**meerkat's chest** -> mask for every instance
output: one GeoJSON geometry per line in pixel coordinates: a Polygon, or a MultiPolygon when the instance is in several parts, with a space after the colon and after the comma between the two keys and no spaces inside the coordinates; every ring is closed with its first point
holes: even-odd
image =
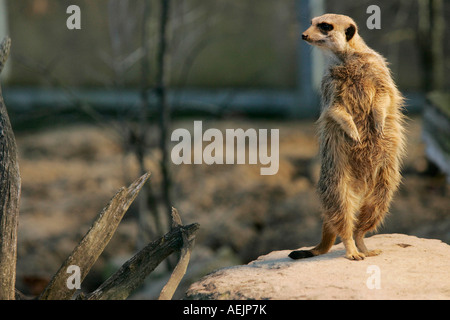
{"type": "Polygon", "coordinates": [[[335,103],[341,103],[351,114],[366,113],[370,110],[372,103],[374,90],[376,90],[374,83],[374,79],[370,74],[369,70],[363,65],[358,67],[352,66],[340,65],[329,68],[322,78],[322,111],[330,107],[335,103]]]}

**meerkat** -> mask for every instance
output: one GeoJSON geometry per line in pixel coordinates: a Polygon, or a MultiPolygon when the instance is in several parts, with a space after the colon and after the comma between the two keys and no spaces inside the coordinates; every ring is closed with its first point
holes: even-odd
{"type": "Polygon", "coordinates": [[[330,60],[324,75],[321,88],[322,94],[321,114],[317,122],[320,148],[321,168],[318,190],[323,212],[322,238],[320,244],[310,250],[292,251],[289,256],[293,259],[307,258],[327,253],[334,244],[338,235],[341,239],[346,249],[346,259],[359,260],[380,254],[380,250],[369,250],[364,243],[365,234],[374,230],[382,223],[389,208],[393,195],[398,188],[401,181],[400,169],[405,149],[403,105],[404,99],[394,83],[386,61],[380,54],[369,48],[359,34],[357,24],[350,17],[334,14],[327,14],[313,19],[310,27],[302,36],[303,40],[321,49],[330,60]]]}

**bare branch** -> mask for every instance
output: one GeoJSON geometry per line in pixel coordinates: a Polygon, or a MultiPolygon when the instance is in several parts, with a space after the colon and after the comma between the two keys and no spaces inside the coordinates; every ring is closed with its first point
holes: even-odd
{"type": "MultiPolygon", "coordinates": [[[[178,286],[186,272],[190,259],[191,252],[194,244],[194,237],[190,237],[182,229],[183,246],[181,249],[181,255],[179,261],[172,274],[169,280],[161,292],[158,300],[171,300],[178,286]]],[[[181,219],[177,211],[174,207],[172,210],[172,227],[175,228],[181,225],[181,219]]]]}
{"type": "Polygon", "coordinates": [[[176,208],[172,208],[172,228],[175,228],[182,225],[181,217],[180,216],[177,209],[176,208]]]}
{"type": "Polygon", "coordinates": [[[165,286],[162,290],[158,299],[159,300],[171,300],[174,294],[186,272],[190,259],[192,249],[193,245],[193,240],[192,242],[188,241],[184,233],[183,234],[183,240],[184,244],[181,250],[181,255],[180,259],[171,276],[169,280],[165,286]]]}
{"type": "Polygon", "coordinates": [[[63,300],[70,299],[77,289],[69,289],[66,282],[68,277],[67,268],[72,265],[79,266],[81,273],[81,282],[84,279],[112,237],[124,215],[149,177],[149,174],[145,174],[133,183],[128,189],[122,188],[102,211],[90,229],[72,253],[66,260],[38,299],[51,300],[63,300]]]}

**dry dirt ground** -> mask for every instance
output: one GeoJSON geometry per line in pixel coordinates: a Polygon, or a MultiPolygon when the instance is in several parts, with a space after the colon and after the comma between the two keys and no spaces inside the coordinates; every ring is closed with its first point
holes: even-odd
{"type": "MultiPolygon", "coordinates": [[[[211,269],[250,261],[268,252],[314,245],[320,238],[320,209],[315,189],[318,172],[317,153],[318,149],[314,122],[296,122],[232,120],[224,121],[204,121],[204,131],[208,126],[220,129],[255,128],[280,128],[280,172],[274,176],[260,176],[259,165],[172,166],[174,205],[178,209],[185,224],[197,222],[201,224],[190,266],[197,271],[189,281],[195,281],[211,269]]],[[[70,126],[57,126],[34,132],[16,132],[17,143],[20,151],[20,167],[22,178],[22,192],[19,228],[17,287],[27,293],[36,294],[67,256],[88,229],[92,221],[120,187],[127,185],[140,176],[135,157],[124,151],[123,145],[112,130],[95,125],[78,124],[70,126]]],[[[426,238],[436,238],[450,244],[450,189],[443,176],[427,174],[427,163],[421,138],[421,119],[416,117],[409,121],[408,156],[404,170],[404,182],[392,206],[390,214],[380,233],[404,233],[426,238]]],[[[86,280],[84,289],[92,290],[116,267],[135,252],[138,232],[135,204],[128,212],[112,240],[86,280]]],[[[161,178],[158,170],[159,154],[155,148],[150,148],[145,162],[152,175],[150,182],[158,198],[161,178]]],[[[185,120],[174,123],[174,128],[193,129],[193,121],[185,120]]]]}

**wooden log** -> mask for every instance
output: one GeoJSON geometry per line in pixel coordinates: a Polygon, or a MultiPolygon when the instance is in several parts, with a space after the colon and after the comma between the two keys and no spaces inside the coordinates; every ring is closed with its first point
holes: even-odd
{"type": "Polygon", "coordinates": [[[90,229],[68,258],[66,260],[52,279],[39,298],[43,300],[64,300],[71,299],[77,288],[70,288],[67,284],[67,280],[70,275],[67,273],[69,266],[77,266],[81,274],[80,278],[82,282],[112,237],[124,215],[149,177],[149,174],[145,174],[133,183],[128,189],[122,188],[113,198],[107,206],[103,209],[90,229]]]}
{"type": "MultiPolygon", "coordinates": [[[[17,146],[0,87],[0,300],[15,300],[15,294],[16,267],[17,251],[17,233],[21,187],[20,173],[17,158],[17,146]]],[[[9,54],[11,43],[10,38],[5,38],[0,46],[0,73],[5,64],[9,54]]]]}

